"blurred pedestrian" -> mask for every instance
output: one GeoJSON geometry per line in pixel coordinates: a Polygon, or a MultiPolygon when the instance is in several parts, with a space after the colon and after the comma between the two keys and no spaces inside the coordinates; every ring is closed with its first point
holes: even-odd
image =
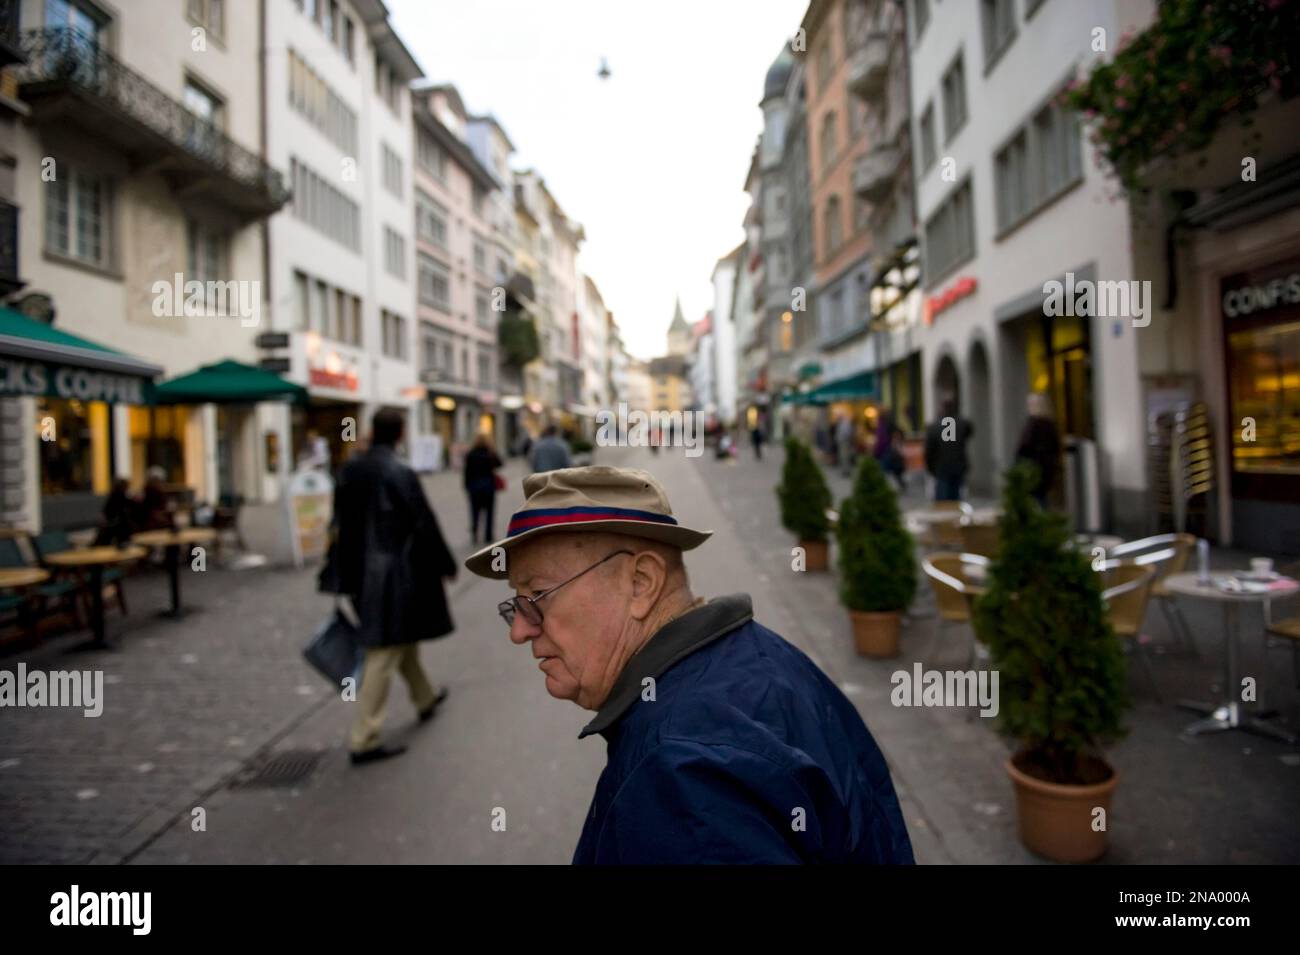
{"type": "Polygon", "coordinates": [[[528,647],[545,678],[546,692],[595,714],[579,736],[604,735],[607,757],[572,861],[579,864],[818,863],[912,863],[911,843],[884,757],[851,701],[803,652],[754,620],[751,597],[743,592],[710,600],[693,595],[682,552],[703,545],[711,533],[679,525],[661,484],[647,471],[606,467],[588,467],[529,476],[524,483],[526,502],[511,519],[509,536],[473,554],[464,564],[474,574],[507,582],[516,595],[497,606],[514,644],[528,647]]]}
{"type": "Polygon", "coordinates": [[[873,455],[886,475],[892,477],[901,492],[904,488],[903,476],[905,464],[901,449],[902,432],[895,422],[891,411],[882,408],[878,416],[877,426],[873,449],[873,455]]]}
{"type": "Polygon", "coordinates": [[[530,455],[531,470],[536,473],[571,467],[572,462],[570,445],[560,435],[557,427],[553,423],[545,428],[542,438],[533,445],[530,455]]]}
{"type": "Polygon", "coordinates": [[[493,448],[487,435],[480,434],[465,457],[463,471],[464,486],[469,500],[471,520],[471,543],[479,543],[478,529],[481,515],[484,528],[481,540],[486,543],[494,537],[494,512],[495,498],[499,488],[499,476],[495,473],[503,464],[493,448]]]}
{"type": "Polygon", "coordinates": [[[1046,508],[1060,470],[1061,442],[1058,428],[1052,418],[1050,402],[1046,394],[1035,392],[1028,395],[1028,417],[1022,431],[1016,453],[1016,460],[1032,462],[1038,469],[1038,481],[1032,493],[1040,505],[1046,508]]]}
{"type": "Polygon", "coordinates": [[[851,475],[854,461],[855,441],[855,429],[852,417],[846,411],[841,411],[837,419],[834,431],[837,461],[842,475],[851,475]]]}
{"type": "Polygon", "coordinates": [[[762,447],[766,437],[764,428],[765,422],[764,416],[761,413],[756,416],[754,425],[751,430],[751,441],[756,460],[762,461],[762,447]]]}
{"type": "Polygon", "coordinates": [[[336,537],[334,551],[338,592],[349,598],[359,621],[356,632],[366,654],[350,737],[351,763],[362,764],[400,754],[405,747],[387,747],[380,738],[389,683],[394,669],[404,677],[421,723],[430,719],[449,691],[432,687],[420,665],[417,642],[449,634],[453,628],[442,580],[456,577],[457,565],[446,544],[416,473],[398,459],[395,450],[405,426],[401,412],[383,408],[374,415],[370,447],[343,465],[335,493],[336,537]]]}
{"type": "Polygon", "coordinates": [[[146,479],[138,507],[137,526],[142,530],[170,528],[172,524],[172,516],[164,482],[167,473],[160,466],[152,466],[146,470],[146,479]]]}
{"type": "Polygon", "coordinates": [[[113,483],[104,503],[101,519],[95,539],[96,546],[112,545],[124,546],[138,529],[137,521],[139,505],[129,494],[129,482],[124,478],[116,478],[113,483]]]}
{"type": "Polygon", "coordinates": [[[947,398],[943,404],[941,417],[932,423],[927,430],[925,444],[925,467],[935,480],[934,501],[960,501],[962,497],[962,488],[968,468],[967,445],[974,432],[973,425],[966,419],[959,416],[955,399],[947,398]]]}

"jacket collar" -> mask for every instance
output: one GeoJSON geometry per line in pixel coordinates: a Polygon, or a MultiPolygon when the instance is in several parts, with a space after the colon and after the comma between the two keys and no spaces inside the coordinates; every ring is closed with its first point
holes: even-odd
{"type": "Polygon", "coordinates": [[[648,677],[657,679],[682,659],[751,620],[753,615],[751,599],[748,594],[734,594],[715,599],[674,619],[657,631],[629,661],[615,683],[606,701],[594,718],[580,733],[579,739],[597,733],[603,733],[621,718],[641,696],[643,680],[648,677]]]}

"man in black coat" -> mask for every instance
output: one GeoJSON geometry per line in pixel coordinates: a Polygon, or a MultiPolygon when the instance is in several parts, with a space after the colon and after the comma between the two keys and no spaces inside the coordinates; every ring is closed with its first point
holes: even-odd
{"type": "Polygon", "coordinates": [[[357,613],[359,639],[366,652],[357,704],[358,711],[351,730],[351,760],[356,765],[399,754],[403,748],[382,746],[380,736],[389,682],[394,668],[403,674],[421,721],[427,721],[448,692],[432,688],[418,660],[418,641],[442,636],[454,629],[441,579],[456,577],[457,565],[447,546],[415,472],[396,458],[395,449],[405,427],[401,413],[383,408],[373,418],[371,447],[344,465],[334,495],[336,591],[349,597],[357,613]]]}
{"type": "Polygon", "coordinates": [[[966,419],[958,415],[956,401],[950,398],[944,401],[941,418],[933,422],[927,430],[925,442],[925,463],[927,470],[934,479],[934,501],[960,501],[962,496],[962,487],[968,468],[967,446],[974,433],[973,425],[966,419]]]}

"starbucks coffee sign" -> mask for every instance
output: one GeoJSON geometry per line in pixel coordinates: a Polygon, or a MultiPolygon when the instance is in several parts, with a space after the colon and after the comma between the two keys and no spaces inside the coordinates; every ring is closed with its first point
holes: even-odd
{"type": "Polygon", "coordinates": [[[33,396],[132,404],[146,404],[145,378],[91,369],[33,361],[0,357],[0,397],[33,396]]]}

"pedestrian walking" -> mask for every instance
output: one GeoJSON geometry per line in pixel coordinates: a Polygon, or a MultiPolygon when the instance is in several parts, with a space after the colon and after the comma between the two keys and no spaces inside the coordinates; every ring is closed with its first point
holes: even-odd
{"type": "Polygon", "coordinates": [[[643,470],[595,466],[532,475],[524,481],[525,504],[511,519],[508,536],[470,556],[465,567],[480,576],[507,581],[517,595],[498,605],[513,644],[529,647],[545,678],[547,693],[595,713],[579,738],[600,734],[607,741],[607,757],[573,858],[574,863],[912,863],[910,841],[884,757],[853,704],[805,654],[753,619],[751,597],[743,592],[710,600],[693,595],[682,552],[702,545],[712,533],[679,525],[660,482],[643,470]],[[504,547],[506,571],[492,558],[504,547]]]}
{"type": "Polygon", "coordinates": [[[841,412],[837,419],[835,427],[835,438],[837,461],[843,475],[851,475],[854,461],[855,441],[855,430],[853,420],[847,412],[841,412]]]}
{"type": "Polygon", "coordinates": [[[492,447],[487,435],[480,434],[465,457],[463,472],[464,485],[469,502],[471,519],[470,526],[472,543],[480,543],[478,532],[481,516],[483,525],[482,544],[494,538],[494,520],[495,498],[502,482],[496,472],[502,465],[502,461],[492,447]]]}
{"type": "Polygon", "coordinates": [[[571,467],[572,462],[570,445],[559,434],[558,428],[553,424],[546,427],[540,440],[534,443],[530,453],[530,465],[534,473],[571,467]]]}
{"type": "Polygon", "coordinates": [[[905,462],[901,450],[902,432],[895,422],[892,413],[887,409],[882,409],[879,414],[873,450],[873,454],[884,473],[893,478],[900,492],[905,488],[904,480],[905,462]]]}
{"type": "Polygon", "coordinates": [[[761,413],[756,416],[754,425],[751,431],[751,441],[756,460],[762,461],[762,447],[765,440],[765,417],[761,413]]]}
{"type": "Polygon", "coordinates": [[[973,425],[966,419],[959,416],[955,400],[950,398],[943,403],[941,417],[932,423],[927,430],[925,444],[925,458],[926,468],[935,481],[934,501],[960,501],[962,496],[962,488],[968,468],[967,445],[974,432],[973,425]]]}
{"type": "Polygon", "coordinates": [[[1021,434],[1016,453],[1016,460],[1032,462],[1038,469],[1038,481],[1032,493],[1040,505],[1046,508],[1060,471],[1061,444],[1059,430],[1052,418],[1050,402],[1046,394],[1035,392],[1028,396],[1028,417],[1021,434]]]}
{"type": "Polygon", "coordinates": [[[432,687],[419,662],[418,642],[449,634],[453,628],[442,580],[455,578],[458,566],[446,545],[417,475],[397,458],[395,450],[405,426],[401,413],[385,408],[374,414],[370,447],[343,465],[335,493],[336,536],[333,551],[337,592],[348,597],[356,612],[358,640],[366,651],[350,740],[352,764],[362,764],[400,754],[405,748],[385,746],[380,739],[389,684],[394,669],[404,677],[421,723],[430,719],[449,691],[432,687]]]}

